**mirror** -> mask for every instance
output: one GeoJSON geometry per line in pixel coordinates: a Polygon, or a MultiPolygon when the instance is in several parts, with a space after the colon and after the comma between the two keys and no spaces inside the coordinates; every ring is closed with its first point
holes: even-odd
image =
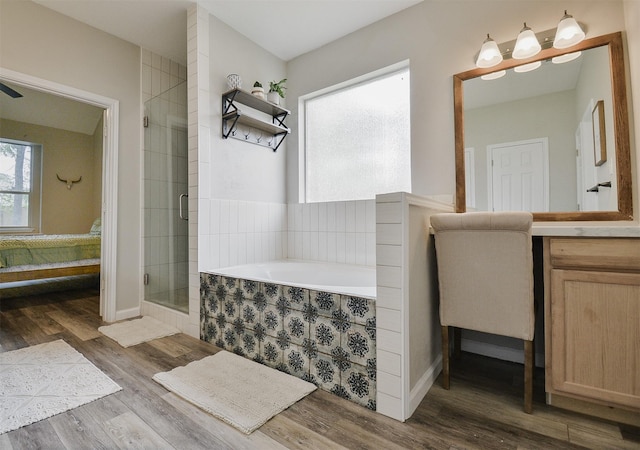
{"type": "Polygon", "coordinates": [[[474,69],[454,76],[455,151],[456,175],[456,211],[521,209],[533,211],[535,221],[632,220],[632,199],[629,130],[624,63],[621,32],[585,40],[569,49],[561,50],[546,48],[534,57],[524,60],[508,59],[489,69],[474,69]],[[579,51],[583,53],[576,60],[554,65],[551,58],[579,51]],[[537,61],[543,63],[538,69],[525,73],[514,73],[513,68],[537,61]],[[511,163],[525,158],[535,170],[531,172],[511,163]],[[483,75],[493,74],[503,70],[507,72],[504,77],[492,80],[481,79],[483,75]]]}

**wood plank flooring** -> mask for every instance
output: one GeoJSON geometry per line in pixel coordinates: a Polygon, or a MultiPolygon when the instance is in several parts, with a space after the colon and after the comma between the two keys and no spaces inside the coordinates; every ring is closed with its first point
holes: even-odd
{"type": "Polygon", "coordinates": [[[103,324],[98,313],[99,301],[97,289],[79,290],[0,300],[0,351],[4,352],[63,338],[122,387],[122,391],[56,416],[0,436],[0,449],[323,449],[559,449],[582,448],[605,449],[640,449],[640,428],[599,420],[547,406],[544,402],[544,374],[539,369],[536,373],[533,416],[522,412],[522,366],[468,354],[453,363],[451,391],[444,391],[437,382],[411,418],[403,424],[323,391],[318,390],[275,417],[255,432],[248,436],[223,423],[166,390],[150,379],[155,373],[169,370],[220,351],[215,346],[181,334],[126,348],[96,331],[103,324]]]}

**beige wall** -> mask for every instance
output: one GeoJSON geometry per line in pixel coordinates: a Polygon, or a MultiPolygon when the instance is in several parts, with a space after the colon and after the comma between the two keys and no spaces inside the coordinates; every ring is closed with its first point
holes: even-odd
{"type": "MultiPolygon", "coordinates": [[[[426,1],[290,61],[287,66],[289,107],[293,110],[292,124],[298,119],[298,106],[292,100],[300,96],[404,60],[410,59],[411,77],[412,191],[421,195],[453,194],[455,189],[452,75],[474,68],[474,58],[487,32],[499,43],[514,40],[523,22],[540,31],[556,28],[565,7],[579,21],[587,25],[587,36],[594,36],[624,30],[625,24],[622,1],[573,1],[563,5],[531,0],[514,2],[494,1],[451,0],[434,2],[426,1]]],[[[297,201],[299,192],[297,131],[296,126],[288,140],[287,163],[287,188],[289,202],[297,201]]],[[[629,33],[629,53],[640,53],[637,18],[626,20],[637,27],[633,36],[629,33]]],[[[638,4],[634,1],[626,1],[626,10],[637,16],[638,4]]],[[[632,84],[640,87],[640,74],[636,68],[632,74],[632,84]]],[[[633,193],[639,192],[637,182],[633,193]]]]}
{"type": "Polygon", "coordinates": [[[639,220],[640,212],[640,178],[637,171],[640,170],[640,152],[638,149],[638,144],[640,140],[640,3],[636,0],[625,0],[624,7],[628,56],[628,66],[631,90],[630,95],[631,125],[630,123],[631,133],[632,179],[632,183],[634,196],[633,200],[635,216],[635,220],[639,220]]]}
{"type": "Polygon", "coordinates": [[[36,143],[42,145],[41,225],[40,232],[46,234],[77,234],[89,232],[92,222],[96,218],[94,200],[95,179],[94,140],[93,136],[59,129],[0,119],[0,126],[2,137],[36,143]],[[77,179],[82,176],[81,181],[68,190],[66,184],[58,181],[56,174],[63,179],[77,179]]]}
{"type": "Polygon", "coordinates": [[[102,182],[103,160],[103,132],[104,122],[102,117],[97,125],[93,135],[93,146],[94,150],[93,155],[93,198],[92,202],[93,208],[93,216],[96,218],[101,216],[102,206],[102,182]]]}
{"type": "Polygon", "coordinates": [[[0,1],[0,64],[3,68],[110,98],[119,101],[118,177],[117,272],[107,276],[117,276],[116,310],[121,311],[139,307],[140,263],[140,133],[141,110],[140,103],[140,51],[139,47],[28,1],[0,1]]]}

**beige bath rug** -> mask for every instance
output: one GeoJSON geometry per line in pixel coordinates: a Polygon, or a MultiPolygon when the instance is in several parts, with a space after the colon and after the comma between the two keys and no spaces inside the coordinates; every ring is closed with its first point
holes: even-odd
{"type": "Polygon", "coordinates": [[[316,385],[226,351],[221,351],[216,354],[174,369],[170,371],[156,374],[153,379],[168,389],[216,417],[248,434],[261,426],[278,413],[284,410],[316,389],[316,385]]]}
{"type": "Polygon", "coordinates": [[[153,318],[145,315],[144,317],[137,319],[125,321],[106,326],[99,327],[98,331],[118,342],[121,346],[126,347],[135,345],[155,339],[172,335],[181,332],[178,329],[153,318]]]}
{"type": "Polygon", "coordinates": [[[0,434],[14,430],[88,403],[123,389],[103,373],[82,355],[62,340],[58,340],[0,354],[0,434]]]}

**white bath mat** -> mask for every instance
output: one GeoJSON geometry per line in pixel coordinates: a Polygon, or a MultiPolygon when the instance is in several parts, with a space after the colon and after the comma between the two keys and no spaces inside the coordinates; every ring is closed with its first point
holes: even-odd
{"type": "Polygon", "coordinates": [[[269,419],[298,401],[316,389],[316,385],[226,351],[221,351],[216,354],[174,369],[170,371],[156,374],[153,379],[168,389],[216,417],[248,434],[266,423],[269,419]]]}
{"type": "Polygon", "coordinates": [[[106,326],[99,327],[98,331],[118,342],[121,346],[126,347],[135,345],[155,339],[172,335],[181,331],[174,327],[148,316],[145,316],[139,319],[125,321],[106,326]]]}
{"type": "Polygon", "coordinates": [[[14,430],[88,403],[123,389],[103,373],[82,355],[62,340],[58,340],[0,354],[0,434],[14,430]]]}

